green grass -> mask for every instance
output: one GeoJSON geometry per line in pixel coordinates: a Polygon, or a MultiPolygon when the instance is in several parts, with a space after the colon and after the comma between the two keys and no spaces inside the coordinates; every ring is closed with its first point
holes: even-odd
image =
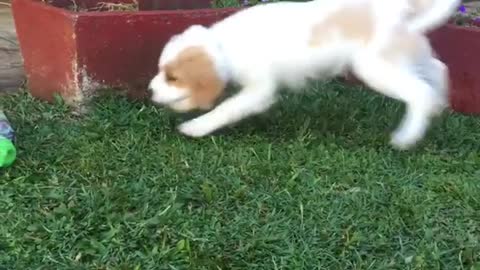
{"type": "Polygon", "coordinates": [[[79,119],[62,103],[51,105],[34,100],[26,93],[0,97],[0,103],[6,110],[18,133],[18,159],[14,166],[1,172],[0,191],[0,269],[329,269],[480,269],[480,263],[480,131],[480,118],[448,114],[437,122],[424,142],[416,150],[408,152],[395,151],[388,145],[389,133],[397,124],[403,112],[402,105],[365,90],[332,83],[313,87],[316,91],[296,96],[285,96],[285,100],[268,113],[204,139],[190,139],[177,134],[175,127],[184,117],[151,105],[131,102],[111,92],[95,99],[92,111],[79,119]]]}

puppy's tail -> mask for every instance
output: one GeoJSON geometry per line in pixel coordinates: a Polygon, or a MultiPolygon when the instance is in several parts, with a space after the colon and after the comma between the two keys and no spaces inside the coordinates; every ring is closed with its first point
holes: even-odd
{"type": "Polygon", "coordinates": [[[436,29],[446,23],[459,7],[462,0],[408,0],[410,7],[411,11],[413,15],[407,23],[407,27],[410,31],[424,34],[436,29]]]}

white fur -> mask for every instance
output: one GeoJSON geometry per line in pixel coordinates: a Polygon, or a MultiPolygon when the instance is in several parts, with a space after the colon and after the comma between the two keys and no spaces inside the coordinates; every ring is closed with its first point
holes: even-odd
{"type": "Polygon", "coordinates": [[[430,8],[423,12],[420,12],[408,25],[409,31],[417,32],[421,32],[425,33],[435,29],[447,22],[451,15],[457,10],[460,5],[462,1],[460,0],[409,0],[412,1],[423,1],[429,4],[430,8]]]}
{"type": "MultiPolygon", "coordinates": [[[[318,0],[304,3],[284,2],[256,6],[237,13],[207,28],[200,26],[192,26],[183,33],[174,37],[166,46],[160,58],[160,66],[170,62],[183,50],[191,46],[202,46],[213,60],[218,73],[223,80],[237,83],[243,88],[238,94],[226,100],[211,111],[199,117],[182,124],[179,129],[182,133],[194,137],[204,136],[227,125],[233,124],[249,116],[264,112],[274,103],[278,89],[282,86],[293,88],[301,87],[310,79],[320,79],[340,75],[350,69],[362,80],[373,89],[385,95],[406,102],[408,110],[404,120],[393,136],[392,142],[397,148],[405,149],[413,145],[423,137],[433,116],[442,110],[446,104],[447,74],[445,65],[433,57],[429,43],[422,31],[437,26],[441,18],[448,18],[450,10],[438,8],[428,14],[429,18],[414,17],[411,24],[406,19],[410,0],[338,0],[332,1],[318,0]],[[374,3],[373,10],[376,26],[373,39],[367,44],[352,40],[338,33],[326,43],[319,47],[313,47],[309,45],[314,27],[331,13],[343,7],[364,2],[374,3]],[[406,57],[395,62],[387,61],[378,55],[397,33],[399,29],[410,31],[418,31],[421,52],[414,57],[406,57]]],[[[169,103],[183,95],[186,91],[168,86],[164,79],[164,75],[161,71],[152,81],[150,88],[153,92],[153,101],[173,107],[169,103]]],[[[441,2],[459,2],[456,0],[434,0],[441,2]]]]}

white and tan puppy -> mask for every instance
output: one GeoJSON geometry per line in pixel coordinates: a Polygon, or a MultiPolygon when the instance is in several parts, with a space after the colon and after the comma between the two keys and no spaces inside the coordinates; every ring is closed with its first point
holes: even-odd
{"type": "Polygon", "coordinates": [[[260,5],[240,11],[208,28],[196,25],[190,27],[182,33],[173,37],[166,45],[160,57],[158,74],[153,78],[149,86],[153,101],[181,112],[197,109],[213,110],[180,125],[179,131],[194,138],[204,136],[227,125],[232,124],[252,115],[264,112],[274,103],[279,87],[300,88],[310,79],[322,79],[342,74],[349,69],[369,87],[389,97],[405,102],[407,106],[407,112],[400,126],[393,134],[392,144],[401,149],[407,149],[423,138],[433,116],[441,112],[447,103],[448,78],[447,67],[435,58],[425,33],[445,23],[459,5],[460,0],[340,0],[332,1],[319,0],[308,2],[283,2],[260,5]],[[242,87],[238,93],[213,108],[228,82],[236,83],[242,87]]]}

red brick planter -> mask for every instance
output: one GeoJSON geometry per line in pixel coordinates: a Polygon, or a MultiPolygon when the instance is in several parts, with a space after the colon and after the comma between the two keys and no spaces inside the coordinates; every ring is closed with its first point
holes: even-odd
{"type": "MultiPolygon", "coordinates": [[[[155,73],[158,57],[164,44],[172,34],[180,32],[189,25],[196,23],[208,25],[233,13],[238,9],[208,9],[211,0],[139,0],[140,12],[72,12],[62,8],[73,2],[69,0],[55,0],[54,6],[47,5],[39,0],[13,0],[12,5],[30,91],[34,96],[47,100],[52,100],[54,92],[71,101],[79,100],[99,87],[118,87],[129,90],[130,96],[143,97],[149,79],[155,73]],[[183,10],[165,10],[179,8],[183,10]]],[[[476,76],[480,69],[480,28],[448,25],[431,34],[432,43],[441,58],[450,67],[451,89],[450,101],[452,110],[470,114],[480,114],[480,76],[476,76]]],[[[75,0],[77,4],[87,8],[95,5],[99,0],[75,0]]],[[[112,0],[119,2],[127,2],[133,0],[112,0]]]]}
{"type": "MultiPolygon", "coordinates": [[[[81,100],[94,90],[103,87],[120,87],[127,90],[131,96],[140,97],[144,95],[148,81],[155,72],[159,55],[165,43],[173,34],[181,31],[192,24],[208,25],[235,12],[235,9],[210,9],[210,0],[147,0],[139,1],[139,11],[127,12],[74,12],[64,9],[73,1],[65,0],[55,1],[51,6],[37,0],[12,0],[12,8],[28,81],[28,88],[34,96],[51,102],[56,92],[72,103],[81,100]],[[159,10],[161,9],[183,9],[181,10],[159,10]]],[[[76,4],[86,8],[94,6],[99,0],[75,0],[76,4]]],[[[124,3],[132,0],[119,0],[124,3]]]]}
{"type": "Polygon", "coordinates": [[[450,95],[450,100],[451,108],[455,111],[467,114],[480,114],[480,28],[476,27],[463,27],[449,24],[430,35],[433,46],[442,61],[443,61],[449,66],[451,84],[450,95]]]}

